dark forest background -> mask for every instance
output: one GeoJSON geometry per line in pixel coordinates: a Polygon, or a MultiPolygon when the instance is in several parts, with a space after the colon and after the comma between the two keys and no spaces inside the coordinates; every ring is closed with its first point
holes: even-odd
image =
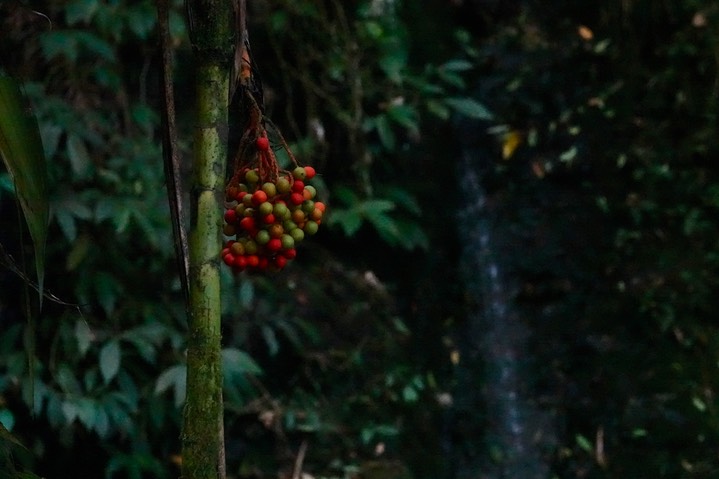
{"type": "MultiPolygon", "coordinates": [[[[249,0],[249,28],[253,57],[262,78],[268,116],[281,128],[299,160],[318,169],[318,194],[328,205],[327,220],[285,271],[272,275],[223,276],[223,346],[228,476],[233,478],[302,477],[386,479],[613,478],[719,478],[719,294],[719,129],[719,2],[712,0],[499,1],[491,0],[249,0]]],[[[39,121],[50,177],[51,220],[45,286],[66,304],[48,300],[33,322],[26,317],[27,284],[13,270],[32,249],[7,172],[0,172],[0,422],[0,477],[22,477],[22,470],[49,478],[167,478],[179,476],[180,424],[185,382],[185,320],[174,254],[161,155],[159,73],[155,6],[150,0],[0,0],[0,61],[4,72],[21,81],[39,121]]],[[[170,25],[174,43],[181,146],[186,156],[191,152],[192,58],[181,2],[174,2],[170,25]]]]}

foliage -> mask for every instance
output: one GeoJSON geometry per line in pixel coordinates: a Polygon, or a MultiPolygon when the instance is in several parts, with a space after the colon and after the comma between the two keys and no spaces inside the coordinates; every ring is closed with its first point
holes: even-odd
{"type": "MultiPolygon", "coordinates": [[[[292,475],[297,464],[312,475],[332,477],[387,475],[425,477],[456,474],[457,456],[491,450],[473,425],[489,419],[482,410],[465,422],[451,396],[476,372],[456,348],[463,314],[455,251],[464,238],[455,228],[455,160],[467,144],[485,150],[486,186],[505,223],[525,247],[510,257],[521,288],[516,298],[529,320],[536,383],[530,385],[538,406],[553,414],[557,446],[545,453],[556,477],[712,477],[717,469],[716,362],[717,192],[715,158],[717,2],[543,2],[465,2],[454,18],[445,2],[271,0],[251,3],[250,30],[254,58],[264,83],[268,116],[280,126],[300,161],[319,170],[329,226],[298,256],[297,264],[276,278],[223,276],[223,344],[228,470],[232,476],[292,475]]],[[[53,23],[21,7],[0,4],[3,32],[2,59],[20,79],[38,117],[49,166],[51,214],[46,284],[52,293],[77,307],[48,302],[36,332],[36,357],[29,362],[24,346],[30,334],[17,303],[21,288],[14,273],[0,270],[0,422],[27,448],[11,448],[16,468],[54,477],[167,477],[177,475],[180,410],[185,398],[184,314],[174,261],[157,136],[153,5],[149,2],[79,0],[33,6],[53,23]]],[[[0,242],[11,255],[19,251],[17,214],[9,176],[0,177],[0,242]]],[[[179,1],[171,18],[178,58],[178,98],[188,98],[187,49],[179,1]]],[[[185,105],[180,102],[180,126],[189,132],[185,105]]]]}

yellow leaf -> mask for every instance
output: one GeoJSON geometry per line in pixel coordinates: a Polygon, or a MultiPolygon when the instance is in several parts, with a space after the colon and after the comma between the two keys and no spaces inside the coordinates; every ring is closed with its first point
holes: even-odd
{"type": "Polygon", "coordinates": [[[512,130],[505,134],[503,140],[502,153],[502,157],[505,161],[512,157],[516,150],[522,142],[522,134],[517,130],[512,130]]]}

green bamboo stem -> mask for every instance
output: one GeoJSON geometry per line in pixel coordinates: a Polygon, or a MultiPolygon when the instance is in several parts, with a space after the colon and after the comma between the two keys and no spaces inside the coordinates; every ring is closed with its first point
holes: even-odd
{"type": "Polygon", "coordinates": [[[220,319],[221,315],[219,258],[221,246],[222,208],[224,193],[224,176],[227,154],[227,121],[230,74],[234,53],[233,9],[231,0],[189,0],[188,5],[189,19],[195,56],[196,106],[194,149],[194,175],[191,193],[191,216],[189,238],[190,287],[189,328],[187,359],[187,396],[184,414],[182,438],[183,454],[182,479],[223,479],[225,474],[224,455],[220,319]]]}

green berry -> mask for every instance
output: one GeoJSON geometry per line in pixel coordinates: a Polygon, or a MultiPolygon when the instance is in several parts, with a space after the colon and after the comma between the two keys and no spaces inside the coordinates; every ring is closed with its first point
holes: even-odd
{"type": "Polygon", "coordinates": [[[245,180],[249,183],[253,184],[257,183],[260,179],[258,172],[255,170],[249,170],[245,175],[245,180]]]}
{"type": "Polygon", "coordinates": [[[266,230],[259,230],[255,236],[255,240],[259,245],[263,245],[268,243],[271,238],[270,233],[266,230]]]}
{"type": "Polygon", "coordinates": [[[277,191],[276,186],[274,183],[269,182],[265,182],[262,186],[262,190],[266,193],[268,197],[272,197],[276,195],[277,191]]]}
{"type": "Polygon", "coordinates": [[[283,220],[288,218],[290,214],[290,212],[286,205],[282,203],[278,203],[276,204],[275,204],[272,211],[276,218],[283,219],[283,220]]]}
{"type": "Polygon", "coordinates": [[[292,172],[293,177],[298,180],[304,180],[306,177],[306,172],[304,167],[298,166],[292,172]]]}
{"type": "Polygon", "coordinates": [[[272,213],[273,213],[274,208],[273,206],[270,202],[266,201],[262,203],[261,203],[258,208],[259,213],[263,216],[266,216],[272,213]]]}
{"type": "Polygon", "coordinates": [[[291,190],[291,183],[288,178],[282,177],[277,180],[276,185],[276,190],[281,194],[285,194],[290,192],[291,190]]]}
{"type": "Polygon", "coordinates": [[[286,250],[289,249],[294,248],[295,244],[295,240],[292,236],[287,234],[284,234],[280,237],[282,249],[286,250]]]}
{"type": "Polygon", "coordinates": [[[307,221],[304,227],[304,232],[309,235],[314,235],[318,230],[319,225],[314,221],[307,221]]]}
{"type": "Polygon", "coordinates": [[[299,242],[303,240],[305,235],[302,229],[298,228],[295,224],[295,228],[290,231],[290,235],[294,240],[295,242],[299,242]]]}

